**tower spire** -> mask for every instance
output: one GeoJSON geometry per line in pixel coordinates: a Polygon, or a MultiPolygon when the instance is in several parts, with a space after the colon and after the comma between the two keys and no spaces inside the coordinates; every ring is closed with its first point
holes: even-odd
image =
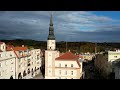
{"type": "Polygon", "coordinates": [[[52,18],[52,14],[51,12],[50,22],[49,31],[48,40],[55,40],[54,31],[53,23],[52,18]]]}
{"type": "Polygon", "coordinates": [[[52,11],[51,13],[50,24],[50,26],[53,26],[52,15],[52,11]]]}

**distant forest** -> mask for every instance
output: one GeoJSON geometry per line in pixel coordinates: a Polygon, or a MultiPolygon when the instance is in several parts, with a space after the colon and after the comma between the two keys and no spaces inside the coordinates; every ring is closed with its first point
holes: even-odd
{"type": "MultiPolygon", "coordinates": [[[[56,49],[60,51],[61,52],[66,52],[66,45],[67,47],[67,51],[70,50],[75,53],[75,52],[82,53],[90,52],[93,53],[95,52],[95,46],[97,46],[97,52],[108,50],[114,50],[116,47],[116,49],[120,49],[120,43],[105,43],[107,42],[101,43],[97,43],[97,44],[90,42],[67,42],[67,43],[63,41],[59,42],[56,42],[56,49]]],[[[41,41],[29,40],[25,40],[18,39],[14,40],[1,40],[1,41],[6,43],[8,45],[20,46],[24,45],[28,47],[29,48],[40,48],[42,50],[46,50],[47,46],[47,42],[45,41],[41,41]]]]}

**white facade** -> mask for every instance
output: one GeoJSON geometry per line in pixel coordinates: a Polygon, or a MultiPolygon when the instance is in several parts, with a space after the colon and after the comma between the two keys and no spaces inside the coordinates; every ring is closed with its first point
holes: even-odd
{"type": "Polygon", "coordinates": [[[54,70],[55,66],[55,58],[59,56],[59,51],[52,51],[46,50],[45,53],[45,79],[54,79],[55,78],[54,76],[55,68],[54,70]]]}
{"type": "Polygon", "coordinates": [[[42,60],[41,55],[41,50],[39,49],[35,49],[31,50],[32,55],[31,53],[31,72],[33,68],[34,72],[36,68],[36,70],[35,75],[39,74],[42,60]]]}
{"type": "Polygon", "coordinates": [[[40,49],[33,49],[27,52],[28,56],[26,58],[26,56],[21,58],[17,61],[19,61],[18,64],[19,62],[18,66],[19,64],[18,70],[18,72],[17,75],[19,79],[19,74],[21,74],[21,76],[23,79],[27,79],[31,78],[40,73],[41,62],[42,58],[41,60],[41,53],[40,55],[41,51],[40,49]],[[23,75],[25,71],[26,75],[25,76],[23,75]]]}
{"type": "Polygon", "coordinates": [[[115,61],[115,60],[120,58],[120,50],[115,50],[117,51],[108,51],[108,62],[112,62],[115,61]]]}
{"type": "Polygon", "coordinates": [[[1,44],[0,42],[0,51],[1,49],[0,54],[0,79],[10,79],[12,77],[13,79],[17,79],[20,78],[27,79],[31,78],[36,75],[40,73],[41,61],[42,60],[41,57],[41,50],[39,49],[35,49],[31,50],[27,49],[25,50],[21,50],[25,47],[23,46],[21,47],[12,47],[11,50],[7,51],[9,50],[6,50],[6,46],[5,43],[3,43],[1,44]],[[17,49],[19,48],[19,50],[17,49]]]}
{"type": "Polygon", "coordinates": [[[15,63],[16,59],[15,55],[12,51],[8,51],[6,52],[0,52],[0,79],[10,79],[11,75],[14,79],[15,77],[15,63]]]}
{"type": "Polygon", "coordinates": [[[6,46],[4,42],[3,41],[0,45],[0,50],[2,51],[6,51],[6,46]]]}
{"type": "Polygon", "coordinates": [[[80,68],[77,62],[75,61],[66,61],[68,60],[62,61],[64,60],[60,61],[62,60],[58,60],[56,61],[55,62],[55,78],[57,79],[61,78],[62,79],[80,79],[80,78],[82,75],[82,62],[80,62],[80,68]]]}

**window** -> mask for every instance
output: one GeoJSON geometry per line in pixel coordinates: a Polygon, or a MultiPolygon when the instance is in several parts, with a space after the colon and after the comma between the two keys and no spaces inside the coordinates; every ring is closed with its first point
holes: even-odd
{"type": "Polygon", "coordinates": [[[67,67],[67,64],[65,64],[65,67],[67,67]]]}
{"type": "Polygon", "coordinates": [[[73,67],[73,64],[71,64],[71,67],[73,67]]]}
{"type": "Polygon", "coordinates": [[[49,73],[51,73],[51,70],[49,70],[49,73]]]}
{"type": "Polygon", "coordinates": [[[0,67],[2,67],[2,64],[0,62],[0,67]]]}
{"type": "Polygon", "coordinates": [[[117,56],[113,56],[116,58],[117,58],[117,56]]]}
{"type": "Polygon", "coordinates": [[[61,64],[59,62],[59,67],[61,67],[61,64]]]}
{"type": "Polygon", "coordinates": [[[71,79],[73,79],[72,77],[71,79]]]}
{"type": "Polygon", "coordinates": [[[1,57],[2,57],[1,53],[0,56],[1,57]]]}
{"type": "Polygon", "coordinates": [[[65,71],[65,75],[67,75],[67,71],[65,71]]]}
{"type": "Polygon", "coordinates": [[[0,76],[2,76],[2,72],[0,72],[0,76]]]}
{"type": "Polygon", "coordinates": [[[71,75],[73,75],[73,71],[71,71],[71,75]]]}
{"type": "Polygon", "coordinates": [[[61,79],[61,77],[58,78],[61,79]]]}
{"type": "Polygon", "coordinates": [[[61,75],[61,70],[59,70],[59,74],[61,75]]]}

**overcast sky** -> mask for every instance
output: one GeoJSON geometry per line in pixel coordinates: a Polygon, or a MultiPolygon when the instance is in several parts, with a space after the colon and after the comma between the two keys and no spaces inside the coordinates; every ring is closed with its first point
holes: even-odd
{"type": "MultiPolygon", "coordinates": [[[[118,11],[53,11],[53,19],[55,36],[57,41],[88,41],[107,42],[119,42],[120,40],[120,12],[118,11]]],[[[41,41],[42,40],[46,41],[48,36],[49,27],[50,19],[50,11],[0,11],[0,39],[30,39],[37,40],[41,41]]]]}

